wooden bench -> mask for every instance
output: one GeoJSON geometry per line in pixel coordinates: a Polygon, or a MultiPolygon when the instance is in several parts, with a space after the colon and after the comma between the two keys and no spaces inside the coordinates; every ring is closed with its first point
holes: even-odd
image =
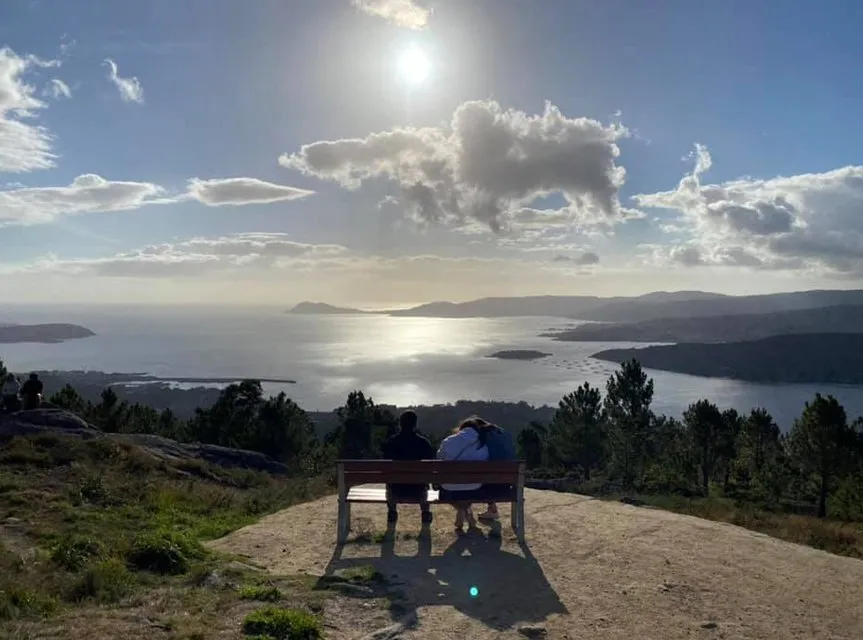
{"type": "MultiPolygon", "coordinates": [[[[340,544],[344,543],[350,530],[351,516],[350,508],[352,503],[387,503],[386,489],[366,486],[376,484],[424,484],[429,485],[452,484],[484,484],[510,485],[514,488],[509,496],[495,497],[495,502],[511,502],[511,525],[520,542],[524,542],[524,479],[525,463],[520,461],[450,461],[434,460],[412,461],[378,460],[338,460],[339,505],[338,522],[338,540],[340,544]]],[[[429,488],[426,495],[430,504],[444,504],[452,501],[441,501],[437,490],[429,488]]],[[[397,499],[399,503],[418,503],[421,501],[397,499]]]]}

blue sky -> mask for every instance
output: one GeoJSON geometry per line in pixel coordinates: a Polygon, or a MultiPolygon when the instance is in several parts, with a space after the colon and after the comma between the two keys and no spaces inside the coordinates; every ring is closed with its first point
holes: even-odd
{"type": "Polygon", "coordinates": [[[610,295],[695,287],[734,293],[858,285],[863,271],[863,131],[855,121],[863,109],[862,41],[863,5],[853,2],[739,2],[528,0],[299,0],[213,1],[5,0],[0,12],[0,268],[11,277],[0,293],[9,300],[134,301],[292,301],[307,298],[358,304],[406,304],[434,299],[537,293],[610,295]],[[428,72],[403,67],[406,53],[428,72]]]}

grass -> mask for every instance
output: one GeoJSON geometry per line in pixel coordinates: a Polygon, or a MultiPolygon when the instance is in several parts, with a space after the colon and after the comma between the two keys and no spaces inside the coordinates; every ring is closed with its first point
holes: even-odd
{"type": "Polygon", "coordinates": [[[275,586],[259,585],[243,585],[238,591],[238,595],[241,599],[250,600],[276,602],[284,598],[284,594],[281,589],[275,586]]]}
{"type": "MultiPolygon", "coordinates": [[[[863,558],[863,523],[844,522],[797,514],[769,511],[752,504],[741,503],[733,499],[719,496],[686,498],[680,496],[640,495],[636,497],[646,505],[674,512],[732,524],[788,541],[809,546],[836,554],[856,558],[863,558]]],[[[617,499],[621,496],[602,496],[617,499]]]]}
{"type": "MultiPolygon", "coordinates": [[[[5,522],[0,539],[0,636],[17,624],[96,605],[143,606],[150,596],[169,589],[181,593],[208,591],[195,583],[213,575],[227,575],[226,560],[209,552],[202,544],[254,521],[262,515],[325,494],[329,489],[323,479],[276,478],[251,471],[232,471],[197,462],[181,463],[182,469],[157,460],[136,447],[102,439],[90,441],[45,435],[33,437],[16,437],[0,441],[0,526],[5,522]]],[[[230,589],[218,597],[239,603],[242,597],[274,601],[278,588],[255,587],[254,594],[230,589]]]]}
{"type": "Polygon", "coordinates": [[[255,611],[246,616],[243,625],[243,631],[248,635],[271,638],[275,640],[316,640],[323,637],[320,620],[312,614],[299,609],[285,609],[269,606],[255,611]]]}

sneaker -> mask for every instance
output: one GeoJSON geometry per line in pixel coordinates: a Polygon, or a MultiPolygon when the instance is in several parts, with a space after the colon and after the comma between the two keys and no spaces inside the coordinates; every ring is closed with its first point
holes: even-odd
{"type": "Polygon", "coordinates": [[[422,512],[421,515],[421,523],[426,524],[431,524],[433,520],[433,516],[432,512],[428,511],[426,512],[422,512]]]}

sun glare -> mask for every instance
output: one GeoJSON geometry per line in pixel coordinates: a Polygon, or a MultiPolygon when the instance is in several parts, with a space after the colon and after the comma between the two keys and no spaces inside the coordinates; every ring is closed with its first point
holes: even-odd
{"type": "Polygon", "coordinates": [[[425,81],[429,74],[431,65],[428,57],[423,51],[416,47],[412,47],[404,52],[401,56],[398,62],[399,72],[403,79],[409,83],[415,85],[420,84],[425,81]]]}

